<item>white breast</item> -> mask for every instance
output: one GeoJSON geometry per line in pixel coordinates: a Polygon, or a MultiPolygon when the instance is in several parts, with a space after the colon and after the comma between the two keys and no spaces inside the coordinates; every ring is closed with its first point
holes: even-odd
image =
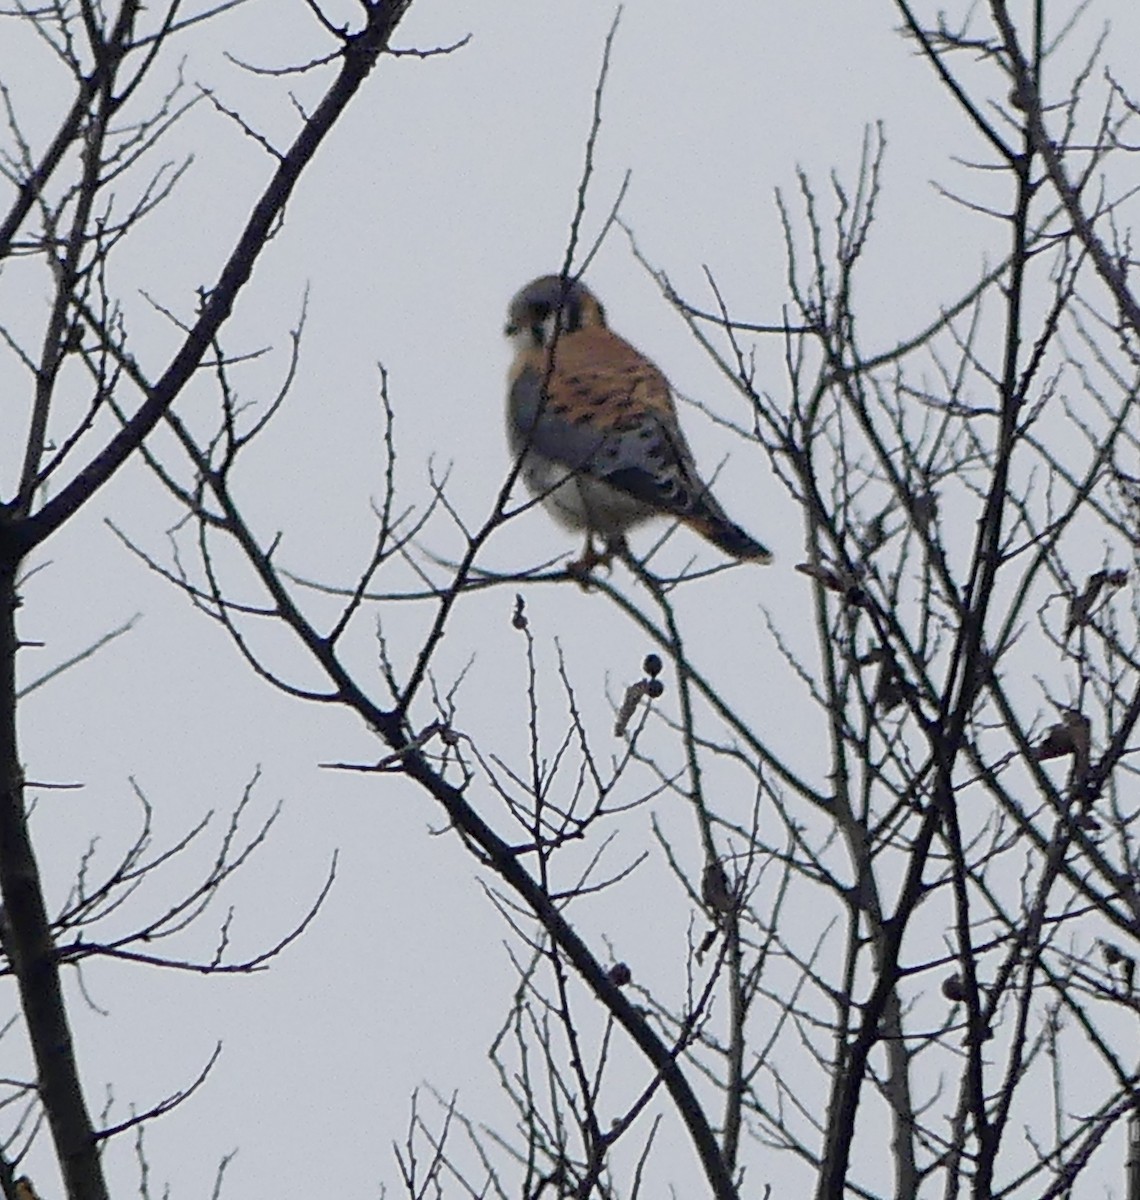
{"type": "Polygon", "coordinates": [[[564,526],[576,530],[590,530],[605,536],[618,536],[636,524],[654,515],[654,510],[640,501],[590,476],[568,472],[566,467],[529,451],[525,456],[521,473],[529,489],[564,526]]]}

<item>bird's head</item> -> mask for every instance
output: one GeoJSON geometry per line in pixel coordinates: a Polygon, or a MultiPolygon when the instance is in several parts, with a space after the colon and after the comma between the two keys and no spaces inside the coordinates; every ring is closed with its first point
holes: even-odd
{"type": "Polygon", "coordinates": [[[521,350],[550,345],[557,336],[567,334],[588,326],[604,326],[606,322],[603,306],[583,283],[557,275],[546,275],[531,281],[517,293],[510,303],[505,332],[521,350]]]}

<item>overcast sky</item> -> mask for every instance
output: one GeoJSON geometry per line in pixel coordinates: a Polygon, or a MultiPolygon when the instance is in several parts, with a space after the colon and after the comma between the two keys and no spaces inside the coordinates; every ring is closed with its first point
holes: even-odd
{"type": "MultiPolygon", "coordinates": [[[[21,731],[29,778],[84,787],[44,794],[34,821],[50,898],[59,905],[91,836],[108,863],[137,827],[131,779],[153,804],[159,845],[215,809],[222,822],[256,769],[255,815],[286,804],[274,834],[229,892],[236,952],[250,954],[290,929],[318,891],[333,854],[340,853],[336,886],[312,930],[265,974],[225,980],[102,965],[84,977],[95,1011],[72,994],[80,1059],[95,1110],[110,1087],[118,1119],[190,1082],[220,1039],[224,1053],[207,1088],[147,1133],[152,1171],[181,1197],[206,1193],[220,1157],[237,1147],[226,1195],[362,1197],[399,1189],[389,1144],[404,1135],[411,1089],[426,1082],[492,1122],[505,1112],[484,1054],[511,997],[505,927],[481,892],[473,865],[425,797],[400,781],[328,772],[319,763],[377,757],[375,740],[344,716],[282,697],[250,674],[221,632],[120,546],[105,517],[161,558],[176,511],[139,464],[126,468],[34,562],[21,633],[46,644],[23,664],[28,678],[140,612],[135,630],[25,704],[21,731]]],[[[384,59],[304,178],[225,335],[230,352],[275,349],[236,376],[243,400],[264,405],[278,384],[307,288],[308,316],[295,390],[240,478],[249,513],[262,532],[283,530],[280,558],[301,575],[347,584],[367,553],[383,474],[377,364],[385,364],[396,415],[400,489],[409,504],[428,502],[430,468],[450,472],[450,497],[472,526],[483,520],[510,465],[503,438],[506,302],[521,284],[562,264],[603,45],[615,6],[590,0],[559,5],[523,0],[416,2],[395,39],[404,48],[471,41],[449,57],[384,59]]],[[[585,233],[592,240],[629,171],[623,215],[643,252],[695,300],[709,300],[702,273],[709,266],[739,317],[777,322],[788,299],[776,188],[795,198],[798,166],[824,191],[832,168],[852,183],[866,129],[881,119],[887,146],[880,218],[863,275],[863,341],[872,350],[911,335],[1003,250],[997,225],[954,206],[930,184],[976,185],[953,157],[978,157],[981,148],[928,69],[898,34],[892,5],[722,0],[701,13],[680,0],[628,0],[615,42],[585,233]]],[[[272,165],[253,140],[203,103],[170,135],[165,156],[194,155],[188,176],[118,262],[136,356],[158,365],[174,337],[140,293],[189,318],[272,165]]],[[[708,660],[737,692],[760,692],[753,711],[768,730],[798,710],[759,610],[792,613],[805,604],[799,512],[734,437],[692,410],[683,419],[699,462],[710,471],[725,459],[716,489],[731,515],[776,552],[772,568],[741,568],[713,595],[708,660]]],[[[254,0],[183,39],[186,87],[202,85],[281,145],[296,127],[288,89],[311,101],[318,80],[250,77],[226,57],[276,68],[329,50],[302,0],[254,0]]],[[[652,356],[681,390],[728,419],[749,420],[741,405],[614,230],[587,275],[616,328],[652,356]]],[[[634,677],[647,647],[601,599],[567,587],[526,594],[546,671],[558,636],[603,741],[611,718],[602,698],[634,677]]],[[[517,697],[526,669],[510,620],[511,591],[471,599],[436,662],[445,686],[477,650],[456,723],[518,753],[517,708],[496,708],[501,688],[517,697]]],[[[660,907],[593,916],[645,978],[680,987],[689,909],[670,891],[660,907]]],[[[0,72],[31,135],[43,139],[70,92],[49,57],[8,20],[0,28],[0,72]]],[[[486,565],[508,570],[577,549],[576,540],[535,509],[495,536],[486,565]]],[[[1107,60],[1140,93],[1140,21],[1130,4],[1095,4],[1077,47],[1088,47],[1105,14],[1117,21],[1107,60]]],[[[0,280],[0,317],[29,330],[47,297],[0,280]]],[[[135,1169],[125,1140],[107,1154],[113,1188],[130,1195],[135,1169]]],[[[398,611],[384,621],[406,655],[427,613],[398,611]]],[[[766,390],[780,392],[783,347],[775,338],[758,351],[766,390]]],[[[46,1198],[58,1192],[44,1145],[26,1165],[46,1198]]],[[[207,421],[213,393],[201,387],[183,398],[189,419],[207,421]]],[[[0,396],[26,387],[12,360],[0,356],[0,396]]],[[[439,522],[426,542],[445,558],[459,541],[439,522]]],[[[278,660],[312,682],[300,657],[281,644],[278,660]]],[[[685,1153],[667,1173],[678,1182],[696,1178],[685,1153]]],[[[208,920],[186,951],[211,945],[208,920]]],[[[690,541],[675,556],[714,556],[690,541]]],[[[638,853],[644,821],[622,849],[638,853]]],[[[367,621],[358,653],[373,655],[367,621]]],[[[781,1178],[762,1163],[750,1179],[781,1178]]]]}

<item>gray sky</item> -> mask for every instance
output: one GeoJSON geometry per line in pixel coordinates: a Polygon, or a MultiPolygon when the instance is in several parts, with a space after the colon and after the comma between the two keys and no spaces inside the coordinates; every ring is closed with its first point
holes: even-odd
{"type": "MultiPolygon", "coordinates": [[[[47,566],[27,584],[22,634],[48,644],[24,665],[30,677],[140,611],[136,630],[26,703],[21,733],[30,778],[85,786],[43,795],[35,820],[50,897],[58,904],[92,835],[106,863],[137,828],[131,777],[154,804],[157,846],[216,808],[220,823],[259,764],[254,814],[286,801],[275,834],[222,900],[235,906],[234,946],[250,953],[283,934],[309,905],[336,850],[338,881],[314,928],[264,975],[223,980],[103,965],[84,976],[91,997],[108,1015],[84,1009],[72,982],[77,1042],[93,1107],[111,1087],[118,1120],[190,1082],[220,1038],[225,1051],[207,1088],[147,1133],[153,1175],[185,1196],[205,1193],[220,1155],[240,1147],[226,1184],[228,1196],[372,1195],[382,1180],[398,1195],[390,1141],[404,1137],[410,1090],[427,1081],[482,1120],[504,1114],[484,1052],[511,995],[506,935],[455,838],[427,836],[441,821],[425,797],[398,781],[321,771],[319,762],[376,758],[376,742],[342,715],[285,699],[251,676],[220,631],[126,553],[102,522],[108,517],[158,557],[175,512],[140,465],[131,465],[35,561],[47,566]]],[[[367,553],[382,470],[377,362],[390,371],[402,495],[417,506],[429,499],[428,462],[451,473],[450,495],[471,525],[482,521],[509,466],[502,431],[505,303],[522,282],[561,265],[611,4],[417,2],[396,42],[426,48],[471,34],[470,44],[448,58],[383,60],[305,177],[225,336],[230,352],[276,349],[235,376],[243,399],[263,405],[283,376],[288,336],[308,287],[308,320],[295,390],[241,476],[249,512],[261,531],[283,530],[282,559],[302,575],[347,584],[367,553]]],[[[643,251],[692,298],[709,300],[701,269],[711,267],[737,315],[776,322],[786,301],[785,260],[774,189],[795,197],[797,165],[824,191],[832,167],[852,184],[865,128],[882,119],[888,148],[879,221],[862,277],[865,344],[884,347],[913,333],[1002,250],[998,225],[955,207],[929,185],[981,188],[950,156],[977,156],[979,144],[896,26],[891,5],[722,0],[695,29],[691,2],[629,0],[616,38],[585,233],[595,235],[628,169],[633,175],[623,212],[643,251]]],[[[791,615],[804,606],[799,515],[763,463],[699,413],[682,414],[697,459],[710,471],[727,455],[716,490],[733,517],[775,550],[777,563],[711,582],[708,660],[769,730],[808,712],[765,632],[759,606],[791,615]]],[[[118,266],[137,355],[159,363],[172,335],[137,291],[188,317],[271,166],[251,140],[203,103],[166,144],[195,161],[172,201],[150,219],[118,266]]],[[[280,144],[296,126],[287,88],[311,100],[318,80],[250,78],[222,55],[277,67],[327,50],[301,0],[257,0],[185,38],[185,74],[280,144]]],[[[614,230],[587,276],[615,327],[656,360],[678,388],[728,419],[748,420],[741,401],[694,343],[614,230]]],[[[519,754],[518,699],[525,667],[506,589],[468,602],[436,663],[445,685],[479,649],[461,696],[457,728],[519,754]]],[[[570,588],[528,590],[528,609],[548,673],[560,638],[604,750],[611,717],[601,698],[634,678],[647,648],[603,601],[570,588]]],[[[666,896],[652,908],[583,908],[645,982],[680,995],[689,909],[650,863],[633,894],[666,896]]],[[[38,112],[69,97],[43,50],[0,46],[0,70],[33,134],[43,134],[38,112]]],[[[495,536],[485,562],[509,570],[577,547],[537,509],[495,536]]],[[[1138,18],[1129,5],[1093,5],[1117,22],[1107,60],[1136,94],[1138,18]]],[[[45,295],[0,288],[0,314],[12,322],[38,317],[45,295]]],[[[384,613],[394,644],[409,653],[426,611],[384,613]]],[[[135,1171],[127,1141],[108,1151],[112,1187],[128,1195],[135,1171]]],[[[774,338],[757,350],[765,388],[780,393],[782,345],[774,338]]],[[[645,840],[644,816],[624,831],[614,862],[632,859],[645,840]]],[[[27,1165],[46,1197],[58,1190],[43,1146],[27,1165]]],[[[208,422],[214,397],[205,386],[185,396],[182,412],[208,422]]],[[[676,564],[713,553],[682,532],[668,551],[676,564]]],[[[423,540],[446,557],[459,543],[440,521],[423,540]]],[[[270,635],[262,642],[311,683],[301,658],[270,635]]],[[[25,387],[12,361],[0,355],[0,391],[25,387]]],[[[696,1178],[687,1152],[667,1161],[678,1184],[696,1178]]],[[[365,620],[356,647],[366,674],[375,655],[365,620]]],[[[750,1149],[754,1181],[782,1176],[750,1149]]],[[[183,948],[208,953],[210,921],[183,948]]],[[[1101,23],[1094,11],[1076,45],[1086,47],[1101,23]]],[[[552,737],[560,730],[556,692],[550,691],[552,737]]]]}

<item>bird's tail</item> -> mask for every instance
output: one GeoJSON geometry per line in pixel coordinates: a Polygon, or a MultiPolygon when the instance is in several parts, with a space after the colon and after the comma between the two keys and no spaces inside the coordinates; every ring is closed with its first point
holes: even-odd
{"type": "Polygon", "coordinates": [[[697,511],[687,518],[688,523],[702,536],[729,555],[737,559],[765,563],[773,561],[771,552],[728,518],[718,507],[707,500],[697,511]]]}

